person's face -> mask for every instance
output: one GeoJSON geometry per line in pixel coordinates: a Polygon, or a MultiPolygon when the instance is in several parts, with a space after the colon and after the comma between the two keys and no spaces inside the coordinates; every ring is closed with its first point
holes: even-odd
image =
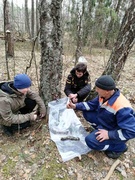
{"type": "Polygon", "coordinates": [[[76,70],[75,72],[77,77],[80,78],[83,76],[83,72],[79,72],[76,70]]]}
{"type": "Polygon", "coordinates": [[[22,89],[18,89],[18,91],[25,95],[27,94],[27,93],[30,89],[30,87],[22,89]]]}
{"type": "Polygon", "coordinates": [[[96,91],[98,94],[100,98],[107,99],[110,97],[111,97],[111,91],[104,90],[97,87],[96,86],[96,91]]]}

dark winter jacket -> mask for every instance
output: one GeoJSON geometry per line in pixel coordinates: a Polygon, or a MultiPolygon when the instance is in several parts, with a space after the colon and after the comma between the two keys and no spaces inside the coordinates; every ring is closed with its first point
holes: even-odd
{"type": "Polygon", "coordinates": [[[79,98],[83,99],[87,97],[87,96],[90,92],[91,88],[90,80],[90,76],[87,70],[86,73],[80,78],[77,77],[75,73],[75,69],[73,68],[67,78],[65,87],[64,91],[67,96],[72,93],[74,94],[76,93],[78,94],[78,98],[79,98]]]}
{"type": "Polygon", "coordinates": [[[42,100],[38,94],[33,92],[30,89],[27,94],[28,95],[25,95],[18,91],[13,87],[13,82],[6,82],[4,83],[0,83],[0,124],[8,126],[11,126],[11,124],[19,124],[30,120],[34,120],[34,112],[33,112],[26,114],[20,114],[18,113],[19,109],[25,106],[25,98],[27,97],[33,100],[35,100],[39,108],[40,113],[45,114],[46,111],[45,106],[42,100]]]}

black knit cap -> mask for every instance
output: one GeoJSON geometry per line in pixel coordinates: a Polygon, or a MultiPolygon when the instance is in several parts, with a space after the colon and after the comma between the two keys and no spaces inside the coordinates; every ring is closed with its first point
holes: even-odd
{"type": "Polygon", "coordinates": [[[104,90],[112,90],[116,88],[115,83],[115,82],[111,76],[107,75],[104,75],[100,77],[96,80],[95,85],[99,88],[103,89],[104,90]]]}

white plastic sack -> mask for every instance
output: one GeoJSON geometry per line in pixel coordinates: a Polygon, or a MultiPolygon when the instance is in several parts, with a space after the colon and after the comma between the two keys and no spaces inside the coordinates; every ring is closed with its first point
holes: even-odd
{"type": "Polygon", "coordinates": [[[68,99],[69,98],[63,98],[58,100],[49,102],[48,107],[49,105],[49,127],[51,139],[55,142],[59,152],[64,162],[69,160],[80,155],[88,153],[91,149],[89,148],[88,147],[85,142],[85,138],[87,134],[81,123],[75,113],[74,110],[70,109],[67,109],[66,106],[68,99]],[[66,137],[69,140],[65,140],[66,137]]]}

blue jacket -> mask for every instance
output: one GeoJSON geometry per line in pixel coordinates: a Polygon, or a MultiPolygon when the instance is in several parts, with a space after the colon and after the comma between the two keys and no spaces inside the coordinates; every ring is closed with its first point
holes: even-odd
{"type": "MultiPolygon", "coordinates": [[[[103,103],[103,99],[98,96],[94,99],[90,101],[86,102],[77,103],[76,105],[76,109],[83,111],[97,111],[97,117],[99,124],[98,128],[108,130],[110,140],[111,139],[116,139],[124,141],[126,141],[135,137],[135,113],[129,101],[122,95],[118,89],[117,90],[107,101],[103,103]]],[[[91,117],[93,113],[90,113],[90,115],[91,117]]],[[[96,118],[94,117],[93,117],[94,119],[96,118]]]]}

